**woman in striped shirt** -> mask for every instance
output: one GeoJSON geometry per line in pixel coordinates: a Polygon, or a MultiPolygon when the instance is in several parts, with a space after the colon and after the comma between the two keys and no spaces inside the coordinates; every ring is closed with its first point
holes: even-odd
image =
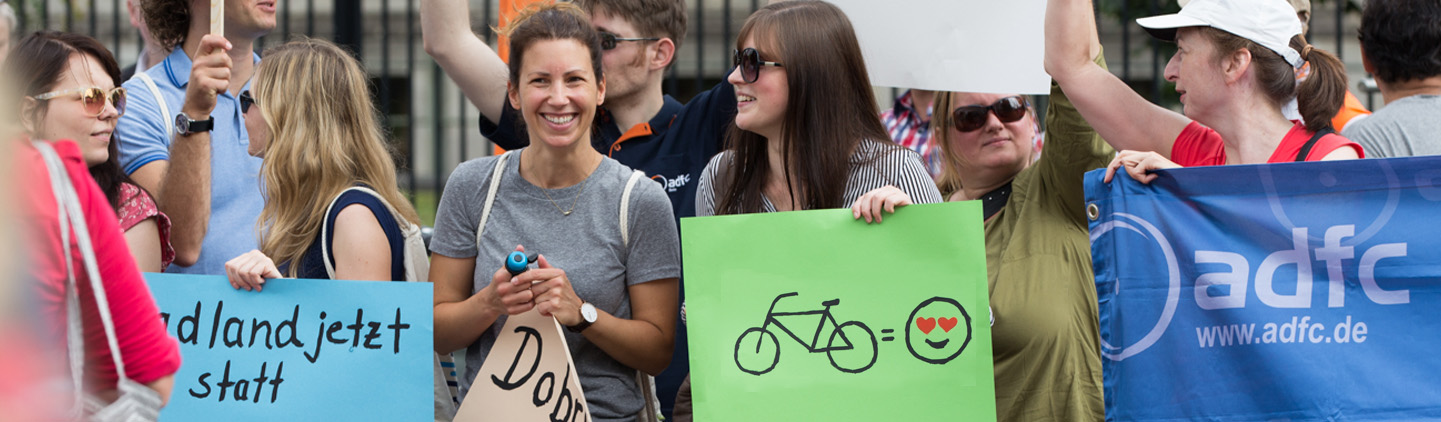
{"type": "MultiPolygon", "coordinates": [[[[739,34],[734,58],[736,67],[728,79],[736,87],[737,115],[729,136],[729,148],[712,159],[701,176],[697,198],[697,216],[861,206],[862,194],[889,185],[919,203],[940,203],[941,196],[916,153],[892,143],[877,117],[877,105],[853,28],[843,12],[832,5],[816,0],[773,3],[750,16],[739,34]]],[[[903,205],[875,195],[875,207],[903,205]]]]}

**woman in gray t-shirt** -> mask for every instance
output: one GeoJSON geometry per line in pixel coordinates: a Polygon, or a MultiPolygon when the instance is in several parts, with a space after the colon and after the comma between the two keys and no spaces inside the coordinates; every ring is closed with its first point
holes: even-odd
{"type": "Polygon", "coordinates": [[[467,391],[508,316],[537,310],[567,327],[566,337],[594,420],[634,420],[645,404],[635,371],[658,375],[670,362],[674,340],[680,270],[679,241],[671,206],[660,186],[601,154],[590,146],[591,125],[604,94],[600,40],[584,13],[568,2],[531,8],[519,15],[509,29],[511,55],[508,99],[522,115],[531,146],[502,157],[487,157],[463,163],[452,174],[437,211],[430,278],[435,284],[435,346],[443,354],[468,347],[462,388],[467,391]],[[513,277],[501,268],[506,255],[520,247],[542,254],[537,268],[513,277]]]}

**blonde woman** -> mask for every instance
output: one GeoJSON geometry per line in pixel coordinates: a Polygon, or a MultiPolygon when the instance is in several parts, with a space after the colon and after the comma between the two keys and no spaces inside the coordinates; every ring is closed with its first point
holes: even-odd
{"type": "Polygon", "coordinates": [[[240,100],[250,138],[249,153],[264,159],[261,172],[265,203],[258,222],[261,250],[248,252],[226,263],[226,273],[236,289],[261,290],[267,278],[286,277],[359,280],[405,280],[402,227],[418,223],[417,213],[397,189],[395,169],[367,91],[368,78],[357,61],[334,44],[319,40],[300,40],[268,50],[257,71],[253,90],[241,93],[240,100]],[[333,278],[326,268],[333,262],[333,278]]]}

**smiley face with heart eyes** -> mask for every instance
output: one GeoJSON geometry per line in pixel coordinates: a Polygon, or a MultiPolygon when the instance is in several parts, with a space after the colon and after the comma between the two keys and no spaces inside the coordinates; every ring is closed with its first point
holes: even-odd
{"type": "Polygon", "coordinates": [[[954,359],[965,349],[971,339],[971,319],[962,306],[954,299],[939,297],[934,297],[920,303],[908,318],[906,328],[906,344],[913,356],[925,362],[933,364],[944,364],[954,359]]]}

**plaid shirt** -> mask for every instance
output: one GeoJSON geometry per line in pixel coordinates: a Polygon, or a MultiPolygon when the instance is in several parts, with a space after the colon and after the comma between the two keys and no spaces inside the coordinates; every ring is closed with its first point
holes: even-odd
{"type": "Polygon", "coordinates": [[[882,122],[894,142],[919,153],[923,163],[933,178],[938,177],[942,169],[939,146],[931,142],[930,130],[929,113],[921,114],[915,108],[912,101],[912,94],[910,90],[896,99],[894,107],[886,110],[881,113],[882,122]]]}

